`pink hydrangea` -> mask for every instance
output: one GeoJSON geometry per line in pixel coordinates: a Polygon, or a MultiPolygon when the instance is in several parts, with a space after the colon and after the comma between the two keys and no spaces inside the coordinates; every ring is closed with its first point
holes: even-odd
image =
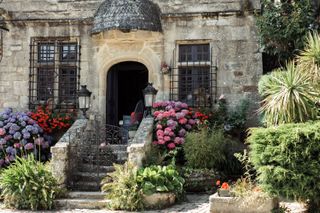
{"type": "Polygon", "coordinates": [[[6,130],[4,128],[0,128],[0,136],[2,136],[6,134],[6,130]]]}
{"type": "Polygon", "coordinates": [[[187,132],[192,130],[193,126],[197,125],[197,120],[192,112],[188,107],[186,103],[170,101],[161,101],[163,102],[158,102],[153,105],[155,111],[153,115],[155,119],[155,132],[156,140],[152,143],[157,145],[166,147],[168,149],[174,149],[184,143],[184,138],[187,132]]]}
{"type": "Polygon", "coordinates": [[[172,139],[168,136],[165,136],[164,139],[164,141],[168,142],[169,141],[172,139]]]}
{"type": "Polygon", "coordinates": [[[171,150],[176,148],[176,145],[173,143],[170,143],[166,146],[171,150]]]}
{"type": "Polygon", "coordinates": [[[178,123],[183,125],[187,123],[189,121],[185,118],[180,118],[178,122],[180,122],[178,123]]]}

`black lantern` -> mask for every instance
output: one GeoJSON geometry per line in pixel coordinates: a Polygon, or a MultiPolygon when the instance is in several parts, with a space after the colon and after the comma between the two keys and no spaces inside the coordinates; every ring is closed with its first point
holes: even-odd
{"type": "Polygon", "coordinates": [[[79,108],[83,113],[84,117],[86,117],[86,112],[90,107],[90,99],[92,92],[90,92],[86,87],[88,86],[84,85],[81,85],[81,88],[79,92],[78,91],[79,103],[79,108]]]}
{"type": "Polygon", "coordinates": [[[145,101],[145,106],[147,110],[146,112],[146,116],[152,115],[151,114],[151,109],[155,100],[156,95],[158,91],[153,87],[152,83],[148,83],[147,87],[143,90],[144,97],[145,101]]]}

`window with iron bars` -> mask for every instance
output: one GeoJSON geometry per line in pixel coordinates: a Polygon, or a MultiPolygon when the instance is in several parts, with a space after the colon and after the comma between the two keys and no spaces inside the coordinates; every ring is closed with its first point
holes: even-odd
{"type": "Polygon", "coordinates": [[[213,103],[216,99],[216,67],[212,65],[211,49],[209,44],[179,44],[178,47],[178,55],[174,50],[174,56],[179,58],[176,61],[175,57],[173,60],[175,63],[170,75],[170,100],[178,100],[186,103],[190,106],[195,107],[203,107],[207,108],[211,107],[213,103]]]}
{"type": "Polygon", "coordinates": [[[80,46],[77,38],[32,38],[30,45],[30,62],[29,85],[29,108],[34,109],[39,105],[48,104],[53,109],[60,111],[65,111],[77,108],[77,92],[79,88],[80,70],[80,46]]]}

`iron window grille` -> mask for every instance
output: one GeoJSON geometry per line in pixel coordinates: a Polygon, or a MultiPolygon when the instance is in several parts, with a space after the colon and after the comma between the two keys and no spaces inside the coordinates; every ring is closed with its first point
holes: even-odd
{"type": "Polygon", "coordinates": [[[186,103],[192,107],[199,107],[210,108],[216,100],[217,84],[217,71],[216,66],[213,66],[211,53],[212,51],[209,44],[179,44],[178,47],[178,52],[174,51],[173,68],[170,75],[170,100],[178,100],[186,103]]]}
{"type": "Polygon", "coordinates": [[[62,37],[60,38],[31,38],[30,47],[30,62],[29,85],[29,108],[34,109],[39,105],[48,104],[50,108],[59,111],[64,111],[77,108],[77,91],[79,90],[80,78],[80,47],[78,38],[68,38],[62,37]]]}

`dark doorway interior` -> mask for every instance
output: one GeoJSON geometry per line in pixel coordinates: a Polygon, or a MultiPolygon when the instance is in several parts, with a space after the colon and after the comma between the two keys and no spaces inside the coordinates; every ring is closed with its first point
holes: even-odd
{"type": "Polygon", "coordinates": [[[130,115],[134,111],[135,107],[139,100],[143,100],[143,95],[142,90],[147,86],[148,80],[148,71],[146,67],[142,64],[137,62],[123,62],[112,66],[108,73],[107,80],[107,124],[114,125],[118,125],[120,119],[121,121],[124,115],[130,115]]]}

